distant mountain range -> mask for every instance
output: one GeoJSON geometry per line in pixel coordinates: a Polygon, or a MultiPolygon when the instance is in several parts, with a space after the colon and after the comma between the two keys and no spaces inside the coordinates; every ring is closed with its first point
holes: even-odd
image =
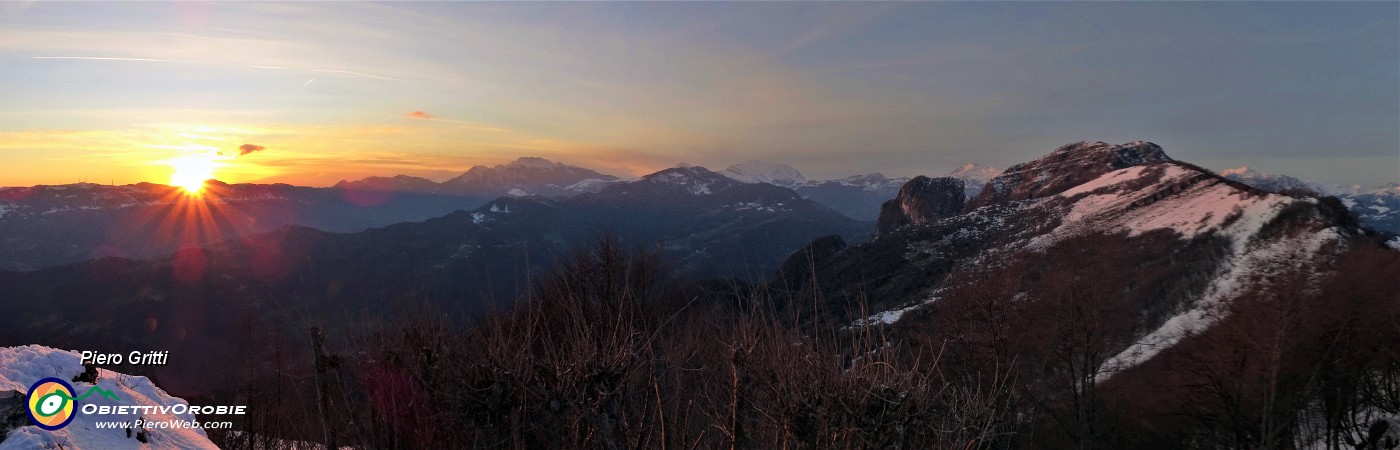
{"type": "MultiPolygon", "coordinates": [[[[225,184],[212,181],[204,197],[187,197],[177,188],[147,183],[123,186],[89,184],[0,188],[0,270],[31,270],[106,256],[150,259],[164,257],[185,246],[198,246],[270,231],[287,224],[335,232],[353,232],[401,222],[426,220],[460,210],[471,210],[495,198],[536,196],[565,198],[600,191],[629,181],[588,169],[533,157],[524,157],[506,164],[475,167],[443,183],[413,176],[375,177],[341,182],[329,189],[285,185],[225,184]],[[199,226],[190,226],[191,221],[176,218],[197,216],[199,226]]],[[[790,165],[749,161],[714,173],[741,183],[764,183],[791,189],[799,195],[856,220],[875,221],[880,214],[881,204],[896,197],[909,178],[890,178],[878,173],[855,175],[833,180],[809,180],[790,165]]],[[[1400,185],[1394,184],[1373,189],[1324,185],[1284,175],[1271,175],[1244,167],[1220,172],[1223,177],[1272,192],[1307,191],[1337,196],[1366,226],[1400,234],[1400,185]]],[[[967,163],[946,176],[964,181],[966,199],[971,202],[1001,170],[967,163]]]]}
{"type": "Polygon", "coordinates": [[[393,177],[372,177],[354,181],[342,181],[334,187],[361,190],[453,195],[489,198],[504,196],[516,197],[533,195],[548,196],[564,196],[597,190],[600,185],[620,180],[616,177],[602,174],[585,168],[559,163],[536,157],[523,157],[513,162],[491,167],[479,165],[456,177],[440,183],[423,178],[400,175],[393,177]]]}
{"type": "MultiPolygon", "coordinates": [[[[598,192],[566,197],[500,197],[473,208],[418,222],[407,222],[343,235],[294,225],[195,247],[147,261],[110,257],[29,272],[0,272],[0,302],[27,313],[0,318],[0,343],[43,341],[52,345],[100,349],[159,348],[190,356],[178,367],[159,368],[156,372],[178,380],[200,380],[224,359],[243,351],[246,329],[299,330],[305,320],[406,315],[418,304],[468,317],[514,301],[539,276],[580,246],[611,235],[623,245],[659,251],[674,269],[675,277],[686,280],[726,278],[755,282],[775,272],[788,256],[816,237],[833,234],[857,242],[869,234],[873,224],[853,220],[784,188],[768,184],[743,184],[702,167],[671,168],[632,181],[609,183],[598,192]]],[[[211,379],[206,385],[171,385],[186,392],[208,388],[219,382],[211,379]]],[[[343,187],[310,192],[337,193],[343,187]]]]}
{"type": "MultiPolygon", "coordinates": [[[[808,180],[796,169],[786,165],[762,162],[750,162],[729,167],[721,173],[731,178],[748,183],[765,182],[793,189],[804,197],[815,201],[855,219],[873,221],[879,216],[881,203],[893,198],[911,178],[889,178],[879,173],[855,175],[833,180],[808,180]]],[[[967,164],[947,175],[965,181],[967,198],[975,196],[986,182],[1001,172],[996,168],[973,164],[967,164]]]]}
{"type": "MultiPolygon", "coordinates": [[[[338,186],[377,191],[391,191],[486,197],[538,195],[556,197],[567,197],[589,192],[598,192],[608,185],[625,180],[586,169],[553,162],[541,158],[525,157],[511,163],[492,167],[476,166],[463,175],[441,183],[417,177],[399,176],[390,178],[373,177],[355,181],[342,181],[338,186]]],[[[874,221],[879,214],[880,204],[894,196],[910,178],[889,178],[879,173],[857,175],[831,180],[809,180],[797,169],[785,164],[760,161],[752,161],[731,166],[716,173],[743,183],[765,183],[794,190],[801,195],[857,220],[874,221]]],[[[967,163],[948,175],[966,181],[968,199],[977,194],[986,182],[1001,172],[997,168],[967,163]]],[[[677,167],[692,167],[686,163],[677,167]]]]}
{"type": "Polygon", "coordinates": [[[1400,234],[1400,183],[1392,183],[1368,189],[1354,185],[1350,186],[1332,185],[1303,180],[1287,175],[1278,175],[1261,172],[1245,167],[1219,171],[1220,176],[1267,191],[1276,193],[1299,192],[1308,192],[1336,197],[1367,226],[1387,232],[1400,234]]]}
{"type": "Polygon", "coordinates": [[[490,198],[405,192],[367,191],[349,187],[315,188],[284,185],[226,184],[210,180],[201,196],[188,196],[181,188],[149,183],[120,186],[89,184],[0,188],[0,270],[30,270],[109,256],[143,259],[164,258],[182,247],[206,245],[274,230],[285,225],[306,226],[333,232],[353,232],[400,222],[424,220],[458,210],[478,207],[490,198]]]}

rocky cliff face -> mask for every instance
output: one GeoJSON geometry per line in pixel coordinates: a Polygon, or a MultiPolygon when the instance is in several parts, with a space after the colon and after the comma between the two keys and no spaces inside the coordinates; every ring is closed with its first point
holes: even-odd
{"type": "Polygon", "coordinates": [[[985,206],[1019,200],[1047,197],[1095,179],[1104,174],[1124,168],[1161,162],[1172,161],[1157,144],[1141,141],[1136,141],[1125,144],[1113,145],[1102,142],[1080,142],[1064,146],[1037,160],[1013,166],[989,182],[979,195],[966,205],[966,210],[970,211],[985,206]]]}
{"type": "Polygon", "coordinates": [[[896,198],[882,204],[880,216],[877,225],[877,234],[886,234],[903,226],[922,224],[955,215],[963,210],[965,185],[962,180],[950,177],[930,178],[923,175],[911,180],[901,188],[896,198]]]}

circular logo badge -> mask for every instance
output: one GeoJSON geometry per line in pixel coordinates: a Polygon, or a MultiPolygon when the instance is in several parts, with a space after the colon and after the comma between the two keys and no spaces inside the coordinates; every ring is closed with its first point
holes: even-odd
{"type": "Polygon", "coordinates": [[[73,387],[66,381],[56,378],[45,378],[37,382],[30,387],[28,397],[28,415],[32,423],[41,428],[50,431],[60,429],[67,425],[74,419],[76,406],[74,401],[75,393],[73,387]]]}

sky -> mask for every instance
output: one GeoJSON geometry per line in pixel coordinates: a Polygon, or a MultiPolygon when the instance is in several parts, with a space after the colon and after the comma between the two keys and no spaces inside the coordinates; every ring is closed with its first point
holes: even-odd
{"type": "Polygon", "coordinates": [[[1003,167],[1030,160],[1071,142],[1148,140],[1160,144],[1172,157],[1219,170],[1240,165],[1327,183],[1373,185],[1400,180],[1400,3],[987,3],[462,3],[456,2],[136,3],[0,2],[0,185],[168,182],[181,161],[202,160],[225,182],[282,182],[318,186],[373,175],[408,174],[443,180],[478,164],[495,165],[523,156],[539,156],[623,176],[638,176],[683,162],[717,168],[752,160],[788,163],[815,180],[879,171],[891,176],[942,175],[969,161],[1003,167]]]}

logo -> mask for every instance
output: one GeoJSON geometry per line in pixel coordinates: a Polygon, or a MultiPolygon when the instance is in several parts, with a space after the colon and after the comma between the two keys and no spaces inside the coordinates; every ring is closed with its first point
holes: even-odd
{"type": "Polygon", "coordinates": [[[28,406],[27,413],[32,423],[43,429],[52,431],[60,429],[71,423],[75,416],[76,402],[89,397],[95,392],[114,401],[119,400],[115,394],[95,385],[80,397],[75,397],[74,388],[67,382],[61,379],[52,377],[39,380],[30,387],[28,397],[28,406]]]}

